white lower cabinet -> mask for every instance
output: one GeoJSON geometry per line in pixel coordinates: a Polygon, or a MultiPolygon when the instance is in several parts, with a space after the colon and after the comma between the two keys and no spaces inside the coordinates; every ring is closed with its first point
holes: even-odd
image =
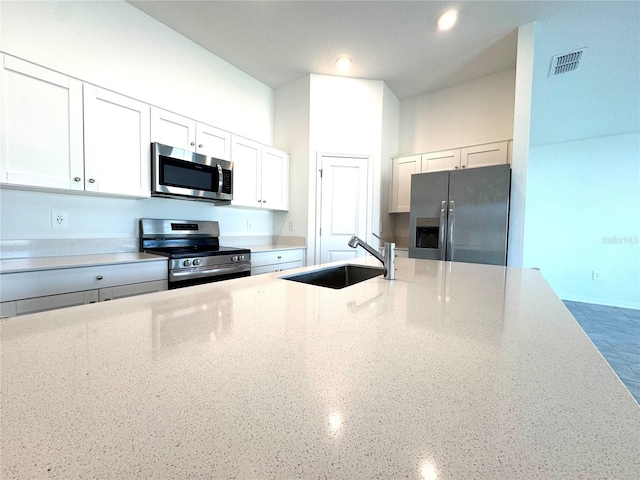
{"type": "Polygon", "coordinates": [[[42,311],[103,301],[166,290],[168,286],[167,260],[84,267],[78,267],[2,274],[0,278],[2,285],[0,313],[3,317],[33,313],[42,311]]]}
{"type": "Polygon", "coordinates": [[[252,252],[251,257],[251,274],[254,275],[277,272],[297,268],[304,266],[304,248],[298,249],[275,250],[260,252],[252,252]]]}

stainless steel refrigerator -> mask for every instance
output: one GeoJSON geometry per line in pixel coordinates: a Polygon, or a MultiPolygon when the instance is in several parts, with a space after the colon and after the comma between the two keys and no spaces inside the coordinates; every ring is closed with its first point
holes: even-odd
{"type": "Polygon", "coordinates": [[[409,247],[409,258],[415,258],[442,260],[499,265],[506,265],[510,186],[511,173],[509,164],[487,167],[412,175],[411,180],[409,247]]]}

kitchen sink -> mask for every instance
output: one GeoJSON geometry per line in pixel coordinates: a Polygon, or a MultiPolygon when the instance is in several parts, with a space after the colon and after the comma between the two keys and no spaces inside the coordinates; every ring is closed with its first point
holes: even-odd
{"type": "Polygon", "coordinates": [[[288,276],[280,277],[287,280],[330,288],[337,289],[341,289],[367,280],[383,274],[383,269],[374,267],[354,265],[347,264],[329,268],[298,274],[288,276]]]}

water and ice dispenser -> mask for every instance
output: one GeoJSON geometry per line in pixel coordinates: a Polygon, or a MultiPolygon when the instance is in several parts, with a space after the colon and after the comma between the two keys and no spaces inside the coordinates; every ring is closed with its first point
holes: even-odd
{"type": "Polygon", "coordinates": [[[415,231],[416,239],[416,248],[439,249],[440,229],[440,218],[416,218],[416,233],[415,231]]]}

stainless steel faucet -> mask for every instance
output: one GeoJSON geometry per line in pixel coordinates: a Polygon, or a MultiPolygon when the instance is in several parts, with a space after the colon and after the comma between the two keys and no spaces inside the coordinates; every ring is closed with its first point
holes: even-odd
{"type": "Polygon", "coordinates": [[[384,243],[384,256],[382,255],[368,244],[355,235],[351,237],[348,243],[350,247],[355,248],[359,245],[376,258],[383,264],[384,269],[383,274],[385,279],[391,280],[395,280],[395,243],[390,243],[386,242],[376,235],[372,234],[384,243]]]}

